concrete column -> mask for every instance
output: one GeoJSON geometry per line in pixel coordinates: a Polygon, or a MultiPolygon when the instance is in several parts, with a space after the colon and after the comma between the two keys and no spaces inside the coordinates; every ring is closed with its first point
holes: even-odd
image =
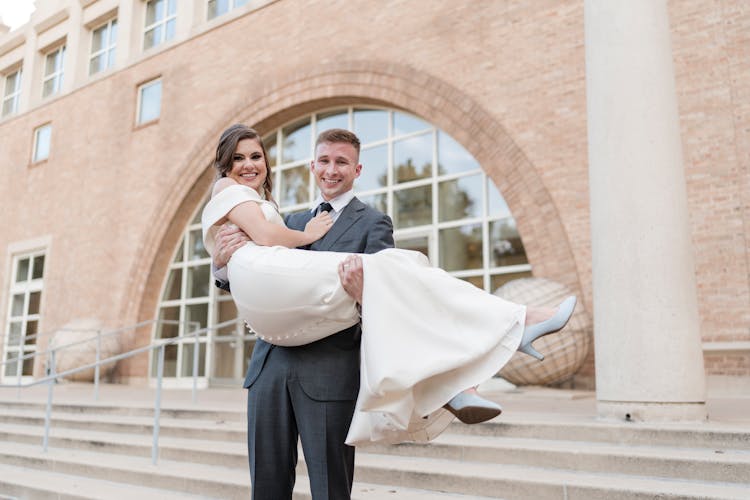
{"type": "Polygon", "coordinates": [[[598,411],[601,417],[638,420],[686,420],[705,419],[705,378],[697,309],[696,288],[689,223],[667,5],[665,0],[585,0],[585,38],[589,163],[592,240],[595,344],[598,411]]]}

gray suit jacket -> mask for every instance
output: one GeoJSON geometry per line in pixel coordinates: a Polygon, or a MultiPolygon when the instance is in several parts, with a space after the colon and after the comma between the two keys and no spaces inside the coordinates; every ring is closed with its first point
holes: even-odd
{"type": "MultiPolygon", "coordinates": [[[[257,339],[244,383],[244,388],[250,388],[263,369],[269,352],[273,349],[288,349],[295,366],[295,371],[300,374],[299,381],[304,391],[310,398],[321,401],[350,400],[356,399],[359,387],[359,350],[361,333],[359,324],[308,345],[296,347],[278,347],[257,339]]],[[[374,253],[394,246],[391,219],[386,215],[366,205],[355,197],[344,209],[330,231],[320,240],[313,243],[310,250],[332,251],[350,253],[374,253]]],[[[311,210],[288,216],[286,221],[289,228],[301,230],[312,217],[311,210]]]]}

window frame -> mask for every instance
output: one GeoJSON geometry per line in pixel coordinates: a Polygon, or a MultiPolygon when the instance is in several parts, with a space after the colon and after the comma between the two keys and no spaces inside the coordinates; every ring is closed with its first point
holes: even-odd
{"type": "Polygon", "coordinates": [[[249,0],[241,0],[245,2],[237,6],[237,0],[226,0],[229,2],[229,6],[225,12],[218,13],[211,17],[210,14],[210,2],[219,0],[207,0],[206,5],[206,20],[211,21],[220,17],[238,8],[245,7],[250,3],[249,0]]]}
{"type": "Polygon", "coordinates": [[[48,160],[50,156],[51,152],[52,122],[48,122],[38,126],[34,128],[31,163],[36,164],[44,162],[48,160]],[[44,129],[49,129],[49,137],[47,147],[47,152],[45,158],[40,158],[38,155],[39,140],[40,132],[44,129]]]}
{"type": "Polygon", "coordinates": [[[58,94],[62,91],[64,80],[64,64],[65,60],[66,44],[64,43],[44,53],[45,54],[44,65],[44,72],[42,80],[42,98],[48,98],[58,94]],[[47,61],[52,55],[57,59],[59,56],[59,67],[56,59],[55,64],[55,70],[50,74],[45,74],[48,66],[47,61]],[[53,90],[49,93],[45,95],[47,81],[53,81],[53,90]]]}
{"type": "Polygon", "coordinates": [[[138,85],[137,90],[136,116],[135,127],[141,127],[158,122],[161,116],[161,107],[163,92],[162,76],[158,76],[142,83],[138,85]],[[142,116],[143,94],[144,90],[157,84],[160,86],[159,95],[159,108],[155,117],[147,120],[142,120],[142,116]]]}
{"type": "Polygon", "coordinates": [[[112,41],[112,35],[113,23],[116,30],[118,27],[118,16],[113,16],[90,30],[91,32],[89,58],[89,77],[104,72],[113,68],[115,64],[117,42],[116,38],[112,41]],[[94,37],[96,32],[102,29],[106,29],[106,39],[101,49],[94,51],[94,37]],[[106,63],[104,68],[92,72],[92,61],[96,58],[103,55],[106,56],[106,63]],[[112,43],[108,44],[107,40],[112,43]]]}
{"type": "Polygon", "coordinates": [[[144,4],[144,18],[143,25],[144,25],[142,41],[142,50],[145,51],[150,50],[172,39],[172,37],[167,38],[167,33],[166,26],[168,22],[174,20],[176,27],[177,9],[177,0],[148,0],[144,4]],[[148,6],[153,2],[158,2],[163,1],[165,4],[165,13],[163,19],[156,19],[151,25],[147,24],[148,6]],[[146,38],[148,33],[159,27],[159,26],[163,26],[159,40],[155,40],[153,44],[149,46],[146,46],[146,38]],[[174,13],[169,15],[169,5],[174,5],[174,13]]]}
{"type": "Polygon", "coordinates": [[[9,70],[4,73],[3,86],[4,92],[2,100],[2,107],[0,112],[2,117],[11,116],[18,112],[18,105],[20,100],[22,79],[23,74],[22,67],[19,67],[9,70]],[[15,85],[15,89],[8,93],[6,93],[7,89],[7,82],[13,75],[17,75],[15,85]],[[5,112],[6,107],[6,102],[13,102],[10,111],[5,112]]]}

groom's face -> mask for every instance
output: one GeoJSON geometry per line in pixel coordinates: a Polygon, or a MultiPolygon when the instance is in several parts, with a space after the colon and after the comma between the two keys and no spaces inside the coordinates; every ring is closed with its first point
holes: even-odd
{"type": "Polygon", "coordinates": [[[352,189],[354,181],[360,174],[362,165],[358,163],[358,153],[353,145],[343,142],[323,142],[317,146],[315,158],[311,164],[311,169],[324,200],[331,200],[352,189]]]}

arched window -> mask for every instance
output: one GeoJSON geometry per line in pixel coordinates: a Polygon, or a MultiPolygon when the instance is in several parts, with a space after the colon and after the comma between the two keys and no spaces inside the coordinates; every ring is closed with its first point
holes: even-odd
{"type": "MultiPolygon", "coordinates": [[[[362,143],[360,158],[363,170],[353,187],[358,198],[393,217],[396,246],[424,252],[432,262],[454,275],[488,291],[494,290],[507,281],[529,275],[531,270],[513,218],[503,198],[476,160],[448,134],[415,116],[397,110],[367,107],[349,107],[323,111],[302,117],[264,137],[274,180],[274,196],[283,214],[308,209],[317,195],[317,188],[309,169],[315,139],[320,131],[331,128],[345,128],[356,132],[362,143]]],[[[214,286],[210,271],[210,261],[200,239],[200,219],[201,205],[178,247],[163,290],[159,318],[198,322],[203,326],[227,321],[237,315],[230,296],[214,286]]],[[[253,338],[240,330],[242,337],[230,342],[215,343],[210,339],[201,345],[199,376],[215,379],[238,379],[244,374],[253,338]]],[[[187,343],[180,347],[174,346],[166,355],[165,376],[178,377],[192,376],[192,344],[187,343]]],[[[156,339],[184,334],[184,327],[162,325],[155,330],[156,339]]]]}

